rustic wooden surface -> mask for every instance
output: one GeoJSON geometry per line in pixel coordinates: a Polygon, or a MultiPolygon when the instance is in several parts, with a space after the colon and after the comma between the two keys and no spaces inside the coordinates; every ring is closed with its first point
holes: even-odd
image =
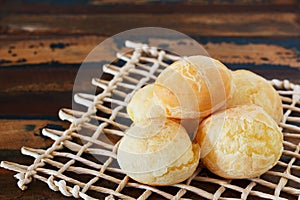
{"type": "MultiPolygon", "coordinates": [[[[58,120],[57,112],[60,107],[72,107],[72,95],[73,83],[81,63],[87,55],[95,46],[108,37],[120,32],[133,28],[147,26],[155,26],[174,29],[189,35],[202,44],[212,57],[222,60],[230,69],[248,68],[268,78],[287,79],[300,85],[300,3],[296,0],[273,0],[221,1],[217,0],[209,1],[184,1],[180,0],[163,2],[146,0],[136,2],[132,0],[120,1],[96,0],[64,1],[52,0],[18,0],[14,1],[0,0],[0,160],[5,160],[27,164],[32,162],[31,158],[21,155],[19,149],[23,146],[46,148],[51,144],[51,140],[41,136],[41,129],[45,127],[54,127],[61,130],[69,124],[58,120]]],[[[34,180],[27,191],[19,190],[13,177],[14,173],[0,168],[0,199],[68,199],[59,193],[53,192],[44,184],[34,180]]],[[[176,41],[158,38],[152,38],[155,42],[169,46],[180,45],[176,41]]],[[[89,85],[83,85],[78,89],[85,91],[91,89],[89,85]]]]}

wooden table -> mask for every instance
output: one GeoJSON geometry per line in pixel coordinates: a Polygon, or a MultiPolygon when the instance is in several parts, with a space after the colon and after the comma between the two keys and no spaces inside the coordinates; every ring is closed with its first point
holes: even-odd
{"type": "MultiPolygon", "coordinates": [[[[294,83],[300,84],[300,3],[296,0],[273,0],[267,1],[259,0],[239,1],[233,0],[224,2],[216,0],[184,1],[179,0],[166,2],[142,0],[138,2],[131,0],[119,1],[83,0],[73,1],[69,0],[19,1],[0,0],[0,133],[0,160],[4,160],[26,164],[31,164],[32,158],[21,155],[20,150],[22,146],[46,148],[53,142],[41,135],[41,129],[47,127],[62,129],[69,124],[58,120],[57,112],[60,107],[72,107],[72,90],[75,77],[81,62],[94,47],[106,38],[120,32],[133,28],[148,26],[155,26],[173,29],[184,33],[192,37],[204,46],[211,56],[220,60],[232,69],[247,68],[267,78],[287,79],[294,83]]],[[[59,193],[51,191],[46,184],[34,180],[27,191],[22,191],[17,187],[13,172],[0,168],[0,199],[68,199],[59,193]]],[[[169,39],[163,42],[169,44],[169,39]]]]}

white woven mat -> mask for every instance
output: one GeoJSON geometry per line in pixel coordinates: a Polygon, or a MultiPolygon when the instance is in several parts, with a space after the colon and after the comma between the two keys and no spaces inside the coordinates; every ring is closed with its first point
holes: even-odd
{"type": "Polygon", "coordinates": [[[133,49],[132,53],[116,56],[126,64],[122,66],[107,65],[103,67],[105,73],[113,75],[112,80],[107,81],[96,78],[92,80],[92,84],[102,89],[102,92],[96,95],[86,94],[75,94],[75,101],[88,109],[84,112],[68,109],[61,109],[59,115],[62,120],[68,120],[70,124],[69,128],[63,131],[44,129],[43,134],[55,141],[47,150],[23,147],[21,151],[25,155],[31,156],[35,158],[34,162],[29,166],[22,165],[5,161],[1,163],[2,167],[18,172],[15,176],[18,180],[18,186],[23,189],[35,178],[48,184],[49,188],[55,191],[60,191],[63,195],[86,199],[121,199],[177,199],[181,198],[186,199],[256,199],[260,198],[271,199],[300,199],[300,126],[300,86],[286,81],[272,80],[271,82],[278,91],[282,98],[285,115],[280,125],[283,129],[284,141],[284,151],[282,157],[275,167],[259,178],[244,180],[225,180],[214,175],[200,165],[194,175],[184,182],[167,187],[154,187],[141,184],[132,180],[116,167],[110,165],[116,158],[115,154],[118,143],[112,145],[110,141],[107,141],[107,137],[115,141],[123,136],[123,132],[129,125],[125,123],[129,119],[126,113],[125,108],[133,93],[144,85],[153,82],[158,74],[171,62],[180,58],[162,50],[142,44],[127,41],[126,46],[133,49]],[[88,154],[101,155],[105,158],[103,163],[88,154]],[[101,125],[95,126],[90,120],[98,120],[101,125]],[[90,135],[82,134],[80,130],[88,130],[90,135]],[[116,105],[112,109],[111,104],[116,105]]]}

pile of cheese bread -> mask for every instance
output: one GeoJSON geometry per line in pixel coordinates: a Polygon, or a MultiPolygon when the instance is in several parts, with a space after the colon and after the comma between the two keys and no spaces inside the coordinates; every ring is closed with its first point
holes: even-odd
{"type": "Polygon", "coordinates": [[[184,181],[194,173],[200,161],[213,173],[223,178],[234,179],[250,178],[259,176],[274,166],[279,159],[283,150],[283,137],[278,124],[283,116],[282,103],[279,95],[269,82],[260,76],[247,70],[240,70],[232,71],[219,61],[209,57],[198,55],[183,58],[173,63],[161,72],[154,83],[145,86],[136,92],[127,106],[127,111],[133,123],[119,143],[117,154],[117,160],[122,170],[133,179],[139,182],[151,185],[170,185],[184,181]]]}

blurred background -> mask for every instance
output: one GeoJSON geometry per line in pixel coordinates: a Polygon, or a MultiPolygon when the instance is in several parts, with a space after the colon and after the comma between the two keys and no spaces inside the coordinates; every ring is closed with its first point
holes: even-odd
{"type": "MultiPolygon", "coordinates": [[[[57,113],[60,107],[72,107],[72,90],[76,74],[82,62],[91,50],[103,40],[115,34],[129,29],[148,26],[160,27],[173,29],[189,35],[203,45],[211,56],[222,61],[231,69],[249,69],[269,79],[286,79],[300,85],[300,1],[294,0],[197,0],[169,0],[165,1],[151,0],[53,0],[0,0],[0,159],[29,164],[32,160],[21,155],[20,150],[22,146],[45,148],[51,145],[52,141],[41,136],[41,129],[47,127],[62,129],[68,125],[58,120],[57,113]]],[[[0,199],[68,199],[60,194],[53,192],[44,184],[34,181],[25,192],[19,190],[13,177],[14,173],[0,168],[0,199]]],[[[155,38],[164,45],[181,45],[167,38],[155,38]]]]}

